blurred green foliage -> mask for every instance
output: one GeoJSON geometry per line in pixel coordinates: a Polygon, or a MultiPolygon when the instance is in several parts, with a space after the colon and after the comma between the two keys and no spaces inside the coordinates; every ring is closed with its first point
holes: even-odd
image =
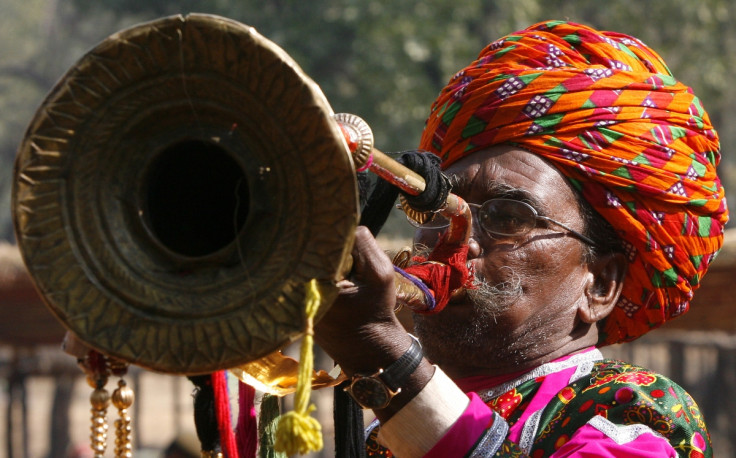
{"type": "MultiPolygon", "coordinates": [[[[731,126],[736,115],[736,87],[731,80],[736,71],[736,61],[730,52],[736,43],[736,4],[728,0],[627,1],[557,0],[397,0],[390,2],[374,0],[208,0],[4,0],[0,20],[0,239],[13,240],[10,212],[10,193],[14,153],[34,112],[48,90],[83,53],[110,34],[137,23],[172,14],[194,12],[219,14],[253,26],[262,34],[284,48],[322,88],[334,110],[359,114],[373,127],[378,148],[389,152],[414,148],[417,143],[430,102],[453,73],[471,61],[487,43],[503,35],[546,19],[566,19],[637,36],[662,54],[678,78],[695,89],[720,132],[724,155],[721,171],[731,201],[736,201],[736,162],[731,151],[736,143],[736,132],[731,126]]],[[[403,233],[396,224],[394,219],[385,231],[403,233]]]]}

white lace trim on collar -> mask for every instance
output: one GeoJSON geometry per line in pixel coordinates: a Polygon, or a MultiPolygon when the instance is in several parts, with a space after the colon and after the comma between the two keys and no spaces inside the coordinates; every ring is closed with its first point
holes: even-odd
{"type": "MultiPolygon", "coordinates": [[[[493,388],[482,390],[477,392],[478,396],[486,402],[516,387],[529,380],[564,370],[571,367],[580,366],[588,370],[588,374],[592,368],[592,362],[604,359],[602,354],[597,348],[592,350],[576,354],[566,360],[547,363],[540,366],[530,371],[515,379],[493,388]]],[[[573,377],[573,381],[582,376],[581,371],[576,371],[573,377]]]]}

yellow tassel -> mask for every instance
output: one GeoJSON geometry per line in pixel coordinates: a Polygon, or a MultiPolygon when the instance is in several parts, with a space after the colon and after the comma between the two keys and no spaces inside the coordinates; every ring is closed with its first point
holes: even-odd
{"type": "Polygon", "coordinates": [[[309,405],[311,390],[311,384],[314,361],[313,352],[313,322],[321,301],[321,296],[317,286],[317,282],[314,278],[308,285],[306,304],[306,315],[307,327],[301,344],[299,372],[294,401],[294,410],[283,415],[279,421],[276,433],[274,450],[291,455],[298,453],[303,455],[312,451],[318,451],[322,449],[323,445],[321,426],[318,421],[309,415],[317,408],[313,404],[309,405]]]}

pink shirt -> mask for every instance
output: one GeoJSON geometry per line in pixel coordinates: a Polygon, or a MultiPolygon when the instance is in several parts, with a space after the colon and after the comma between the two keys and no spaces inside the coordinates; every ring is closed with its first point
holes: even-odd
{"type": "MultiPolygon", "coordinates": [[[[514,380],[491,378],[482,379],[477,377],[455,381],[457,385],[467,393],[470,401],[462,414],[424,457],[433,458],[461,457],[469,453],[487,431],[493,430],[507,432],[505,439],[518,444],[523,430],[535,413],[541,412],[556,395],[561,390],[579,377],[591,373],[580,370],[584,363],[602,357],[597,349],[591,348],[579,353],[563,357],[541,366],[530,373],[513,374],[514,380]],[[512,387],[532,378],[539,372],[546,372],[545,367],[549,368],[538,390],[516,423],[510,429],[502,417],[491,409],[474,391],[506,385],[512,387]]],[[[600,416],[596,416],[580,429],[560,448],[551,456],[556,458],[567,457],[676,457],[677,453],[665,438],[643,425],[617,425],[600,416]]]]}

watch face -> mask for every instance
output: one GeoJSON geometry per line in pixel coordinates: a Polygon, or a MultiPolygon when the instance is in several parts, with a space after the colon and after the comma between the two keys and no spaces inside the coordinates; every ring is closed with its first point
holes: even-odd
{"type": "Polygon", "coordinates": [[[391,399],[390,393],[384,384],[379,379],[372,377],[363,377],[353,381],[350,391],[353,397],[361,406],[371,409],[377,409],[387,406],[391,399]]]}

